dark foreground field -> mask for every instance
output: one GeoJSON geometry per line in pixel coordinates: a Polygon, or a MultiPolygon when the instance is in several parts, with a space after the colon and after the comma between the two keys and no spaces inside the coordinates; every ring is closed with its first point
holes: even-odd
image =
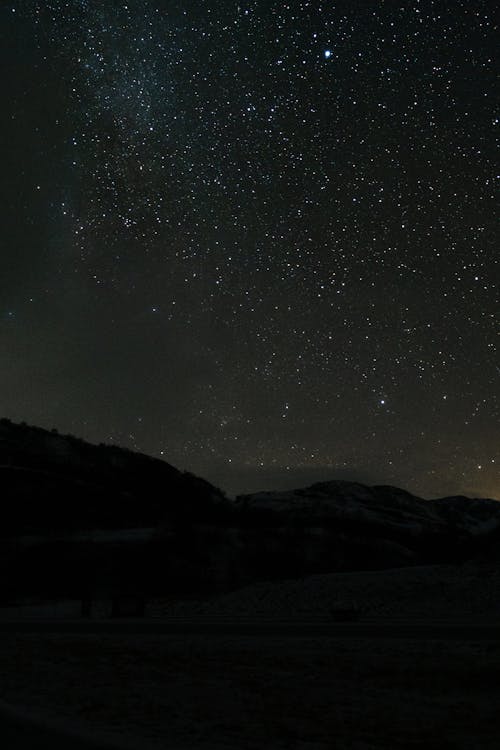
{"type": "MultiPolygon", "coordinates": [[[[500,640],[447,640],[445,633],[424,639],[367,637],[205,635],[4,633],[0,634],[1,699],[56,722],[70,722],[74,728],[117,740],[136,741],[139,748],[205,749],[367,750],[371,748],[457,750],[498,750],[500,731],[500,640]]],[[[29,743],[3,747],[30,747],[29,743]]]]}

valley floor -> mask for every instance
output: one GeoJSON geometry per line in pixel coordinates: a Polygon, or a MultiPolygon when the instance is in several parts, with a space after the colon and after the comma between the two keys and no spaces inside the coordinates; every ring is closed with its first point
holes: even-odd
{"type": "Polygon", "coordinates": [[[137,743],[137,747],[182,750],[334,750],[424,750],[497,750],[500,731],[500,645],[499,641],[467,642],[432,640],[250,637],[193,635],[189,636],[1,633],[0,638],[0,698],[51,720],[69,722],[77,729],[137,743]]]}
{"type": "Polygon", "coordinates": [[[130,742],[142,750],[412,750],[496,750],[500,745],[500,566],[472,563],[461,566],[440,566],[322,575],[294,581],[256,584],[211,600],[177,602],[162,600],[148,602],[148,616],[135,634],[123,620],[107,624],[96,603],[95,621],[75,621],[80,631],[71,632],[68,617],[78,617],[79,602],[4,609],[0,620],[0,699],[52,722],[69,724],[76,730],[130,742]],[[327,626],[294,633],[292,628],[303,620],[322,624],[336,606],[355,603],[365,610],[359,623],[339,623],[334,636],[327,626]],[[288,623],[287,637],[257,628],[249,631],[198,627],[202,622],[288,623]],[[162,622],[193,622],[197,627],[161,632],[162,622]],[[8,619],[25,618],[25,626],[9,628],[8,619]],[[61,632],[50,632],[51,619],[61,632]]]}

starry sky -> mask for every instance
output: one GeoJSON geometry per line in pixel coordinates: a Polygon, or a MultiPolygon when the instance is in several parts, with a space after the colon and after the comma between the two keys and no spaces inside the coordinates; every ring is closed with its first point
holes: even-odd
{"type": "Polygon", "coordinates": [[[150,453],[211,480],[229,492],[292,487],[333,478],[398,485],[427,497],[456,492],[500,498],[500,358],[498,353],[499,259],[494,226],[498,88],[494,4],[483,0],[392,0],[320,2],[97,0],[0,0],[2,270],[0,276],[1,413],[7,417],[150,453]]]}

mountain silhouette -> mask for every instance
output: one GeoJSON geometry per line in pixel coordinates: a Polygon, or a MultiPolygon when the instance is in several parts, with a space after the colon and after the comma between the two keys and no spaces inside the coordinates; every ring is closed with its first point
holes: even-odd
{"type": "Polygon", "coordinates": [[[182,472],[162,460],[111,445],[94,445],[72,436],[2,419],[0,423],[0,482],[2,489],[2,536],[50,531],[92,528],[120,528],[154,526],[171,522],[214,520],[229,506],[224,494],[208,482],[187,472],[182,472]]]}
{"type": "Polygon", "coordinates": [[[425,500],[399,488],[333,480],[294,490],[252,493],[229,501],[223,492],[205,480],[179,470],[161,460],[115,446],[93,445],[75,437],[2,419],[0,423],[0,479],[2,490],[0,537],[0,599],[5,600],[27,595],[79,597],[79,590],[140,591],[153,595],[181,596],[229,590],[261,580],[287,579],[332,572],[372,570],[434,564],[454,564],[473,559],[498,559],[500,548],[500,504],[496,500],[455,497],[425,500]]]}

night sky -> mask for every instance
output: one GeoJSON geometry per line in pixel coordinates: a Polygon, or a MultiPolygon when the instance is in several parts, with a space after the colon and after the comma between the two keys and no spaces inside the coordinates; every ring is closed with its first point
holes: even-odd
{"type": "Polygon", "coordinates": [[[0,1],[2,262],[0,280],[1,412],[5,417],[147,452],[210,479],[230,492],[289,487],[335,478],[399,485],[426,497],[456,492],[500,498],[500,359],[498,355],[499,254],[495,240],[496,36],[492,3],[483,0],[291,2],[106,0],[0,1]]]}

